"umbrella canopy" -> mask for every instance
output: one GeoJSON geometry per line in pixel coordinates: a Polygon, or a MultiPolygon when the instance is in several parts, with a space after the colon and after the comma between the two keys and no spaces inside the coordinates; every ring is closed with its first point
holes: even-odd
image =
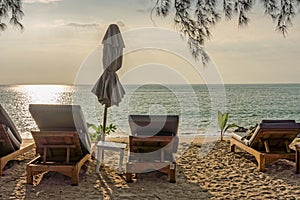
{"type": "Polygon", "coordinates": [[[97,97],[99,102],[104,105],[103,130],[103,141],[105,137],[106,120],[107,116],[107,108],[113,105],[117,105],[118,106],[122,99],[125,93],[124,89],[121,84],[119,80],[118,76],[116,72],[120,69],[122,65],[123,53],[123,48],[125,47],[123,39],[120,32],[119,27],[115,24],[111,24],[108,28],[102,41],[103,47],[103,55],[102,59],[104,70],[103,74],[100,77],[92,89],[92,93],[94,93],[97,97]]]}

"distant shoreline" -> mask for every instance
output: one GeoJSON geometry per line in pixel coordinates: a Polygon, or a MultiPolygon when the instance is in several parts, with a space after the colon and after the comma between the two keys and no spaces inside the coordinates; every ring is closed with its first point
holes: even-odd
{"type": "MultiPolygon", "coordinates": [[[[196,86],[200,86],[213,85],[211,86],[218,85],[232,86],[237,85],[246,85],[244,86],[251,85],[258,85],[256,86],[263,85],[300,85],[300,81],[299,83],[233,83],[215,84],[210,84],[202,83],[196,84],[198,83],[190,84],[179,84],[181,83],[175,84],[169,84],[161,83],[160,85],[174,86],[187,85],[196,86]]],[[[93,83],[89,84],[77,84],[59,83],[11,83],[13,84],[6,83],[8,84],[5,83],[1,84],[0,83],[0,87],[19,86],[33,85],[48,86],[52,86],[50,85],[57,86],[61,86],[59,85],[68,86],[84,86],[88,87],[89,86],[93,86],[93,83]]],[[[121,84],[124,86],[138,86],[145,85],[145,84],[121,84]]],[[[146,84],[148,85],[157,85],[155,84],[146,84]]]]}

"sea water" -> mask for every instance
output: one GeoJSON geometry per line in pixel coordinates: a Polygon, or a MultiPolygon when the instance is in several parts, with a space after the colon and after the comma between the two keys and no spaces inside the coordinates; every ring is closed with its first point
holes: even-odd
{"type": "MultiPolygon", "coordinates": [[[[112,133],[112,136],[124,136],[130,134],[128,119],[128,114],[167,114],[180,116],[179,130],[179,134],[184,135],[205,135],[209,134],[218,135],[217,116],[218,110],[229,113],[229,119],[228,123],[233,123],[247,128],[256,124],[262,119],[293,119],[300,123],[300,84],[271,84],[225,85],[210,86],[204,85],[162,85],[150,84],[148,85],[124,85],[126,93],[119,106],[113,106],[108,109],[108,115],[107,124],[113,123],[118,126],[117,133],[112,133]]],[[[98,102],[96,97],[91,92],[92,85],[77,86],[59,85],[10,85],[8,86],[0,86],[0,103],[6,110],[24,137],[30,137],[30,130],[38,128],[37,127],[28,110],[28,105],[34,103],[57,104],[79,104],[82,108],[86,121],[90,123],[98,124],[102,123],[103,117],[103,106],[98,102]]]]}

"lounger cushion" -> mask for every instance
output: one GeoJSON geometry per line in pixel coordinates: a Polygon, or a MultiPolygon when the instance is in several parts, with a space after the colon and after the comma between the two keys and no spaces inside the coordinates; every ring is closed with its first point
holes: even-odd
{"type": "Polygon", "coordinates": [[[131,131],[132,135],[139,136],[176,136],[178,131],[179,116],[175,115],[129,115],[129,118],[128,118],[131,131]]]}
{"type": "Polygon", "coordinates": [[[294,120],[267,120],[263,119],[262,121],[261,119],[261,123],[269,123],[267,124],[274,123],[296,123],[296,121],[294,120]]]}
{"type": "Polygon", "coordinates": [[[91,149],[91,144],[90,137],[88,133],[88,129],[80,105],[59,105],[33,104],[29,104],[29,110],[37,125],[40,131],[77,131],[80,141],[83,153],[90,153],[91,149]]]}
{"type": "MultiPolygon", "coordinates": [[[[257,127],[251,138],[249,140],[248,145],[253,145],[253,143],[255,143],[256,138],[259,132],[265,129],[270,130],[274,129],[274,130],[278,129],[287,130],[299,129],[299,125],[293,120],[262,120],[260,124],[257,127]]],[[[280,137],[284,137],[284,133],[285,134],[283,131],[279,133],[278,132],[277,136],[280,140],[280,137]]],[[[272,137],[274,137],[273,140],[277,138],[274,136],[272,137]]],[[[297,135],[296,133],[295,137],[297,135]]]]}
{"type": "Polygon", "coordinates": [[[244,133],[244,135],[239,135],[235,133],[232,134],[232,137],[248,146],[260,151],[264,151],[265,150],[264,141],[267,140],[271,149],[280,151],[282,150],[286,150],[286,146],[285,141],[292,142],[292,141],[297,135],[300,131],[300,126],[293,120],[262,120],[256,128],[252,135],[250,134],[244,133]]]}
{"type": "Polygon", "coordinates": [[[179,143],[179,139],[177,136],[179,120],[179,116],[177,115],[129,115],[129,123],[131,130],[131,134],[134,136],[144,136],[148,137],[155,136],[174,136],[173,143],[173,148],[171,153],[176,153],[178,148],[179,143]]]}
{"type": "Polygon", "coordinates": [[[14,152],[15,150],[16,152],[16,150],[12,144],[12,143],[8,135],[6,130],[6,126],[2,124],[0,124],[0,157],[2,157],[14,152]]]}
{"type": "Polygon", "coordinates": [[[9,127],[7,127],[5,128],[9,138],[15,150],[16,150],[20,149],[21,145],[21,143],[19,141],[12,132],[9,127]]]}
{"type": "Polygon", "coordinates": [[[18,142],[18,143],[22,143],[22,139],[16,127],[11,119],[5,110],[0,103],[0,124],[3,124],[11,130],[11,132],[14,136],[18,142]]]}

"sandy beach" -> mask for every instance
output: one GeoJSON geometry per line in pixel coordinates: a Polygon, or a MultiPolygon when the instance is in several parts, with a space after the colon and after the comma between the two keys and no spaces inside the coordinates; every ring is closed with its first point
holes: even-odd
{"type": "MultiPolygon", "coordinates": [[[[26,163],[35,157],[35,150],[28,152],[9,163],[5,169],[3,175],[0,179],[0,199],[115,199],[300,199],[300,174],[295,174],[295,163],[287,160],[279,160],[267,166],[266,172],[259,172],[256,167],[255,158],[245,152],[229,153],[229,141],[219,142],[207,141],[203,142],[203,139],[198,139],[189,144],[183,142],[181,146],[188,148],[183,155],[179,157],[177,161],[178,165],[175,184],[169,183],[167,176],[158,172],[154,172],[139,175],[137,179],[134,177],[134,183],[126,183],[124,175],[118,175],[117,167],[118,163],[118,154],[111,152],[105,152],[105,167],[101,170],[99,174],[95,173],[95,168],[96,164],[95,160],[91,160],[81,169],[79,186],[70,186],[70,178],[60,174],[52,173],[45,174],[42,180],[36,179],[34,185],[26,185],[26,163]]],[[[127,139],[114,139],[124,143],[127,139]]],[[[122,168],[125,170],[126,157],[122,168]]]]}

